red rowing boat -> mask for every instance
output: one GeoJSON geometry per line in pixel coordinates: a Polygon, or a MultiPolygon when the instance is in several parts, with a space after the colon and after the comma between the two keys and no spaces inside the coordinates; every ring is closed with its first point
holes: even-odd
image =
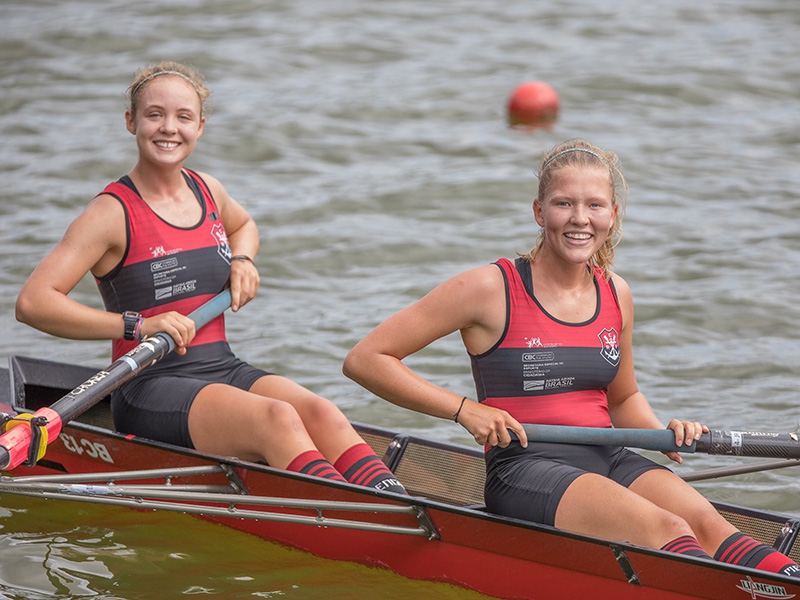
{"type": "MultiPolygon", "coordinates": [[[[6,493],[190,513],[257,536],[326,557],[386,568],[410,578],[453,583],[496,597],[537,599],[594,598],[671,600],[684,599],[800,599],[800,583],[790,578],[744,568],[638,547],[619,540],[606,540],[564,532],[555,528],[487,514],[482,505],[484,468],[481,450],[447,444],[364,425],[356,425],[363,437],[388,464],[412,495],[405,497],[274,469],[266,465],[215,456],[114,432],[107,398],[67,423],[34,467],[16,466],[0,480],[0,493],[6,493]]],[[[30,413],[48,406],[96,372],[88,368],[13,355],[8,368],[0,370],[0,410],[10,413],[30,413]]],[[[793,517],[715,502],[717,509],[740,529],[799,561],[800,545],[796,544],[800,521],[793,517]]]]}

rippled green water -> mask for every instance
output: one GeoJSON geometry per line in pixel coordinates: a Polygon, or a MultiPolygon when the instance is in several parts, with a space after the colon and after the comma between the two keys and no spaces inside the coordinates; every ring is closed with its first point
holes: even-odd
{"type": "MultiPolygon", "coordinates": [[[[699,419],[714,427],[784,431],[798,426],[800,247],[800,78],[798,72],[800,5],[779,0],[613,2],[343,1],[256,2],[251,0],[154,2],[8,0],[0,4],[0,331],[0,356],[24,354],[103,367],[108,361],[108,344],[54,340],[14,322],[13,300],[23,281],[91,197],[130,168],[135,160],[134,140],[124,131],[122,94],[137,66],[166,57],[192,62],[203,70],[213,91],[214,111],[190,166],[216,175],[257,220],[263,240],[258,262],[264,283],[260,297],[228,322],[233,348],[246,360],[290,376],[336,401],[352,419],[469,444],[460,427],[388,406],[341,376],[340,366],[348,350],[378,322],[456,272],[528,249],[537,235],[529,208],[536,184],[532,171],[541,152],[566,138],[581,136],[621,154],[631,189],[617,270],[630,284],[637,302],[635,352],[640,385],[663,420],[676,415],[699,419]],[[505,127],[505,98],[520,81],[545,80],[561,94],[562,112],[553,128],[526,133],[505,127]]],[[[698,485],[710,497],[799,515],[797,471],[784,470],[698,485]]],[[[468,362],[457,338],[452,336],[407,362],[436,382],[466,395],[473,389],[468,362]]],[[[115,536],[128,535],[141,516],[99,513],[97,525],[115,536]]],[[[684,471],[731,465],[731,461],[700,456],[687,458],[684,471]]],[[[76,299],[100,306],[89,278],[73,293],[76,299]]],[[[170,523],[168,530],[194,527],[183,520],[170,523]]],[[[41,566],[32,561],[29,573],[38,577],[41,566]]],[[[24,597],[24,585],[7,592],[24,597]]]]}

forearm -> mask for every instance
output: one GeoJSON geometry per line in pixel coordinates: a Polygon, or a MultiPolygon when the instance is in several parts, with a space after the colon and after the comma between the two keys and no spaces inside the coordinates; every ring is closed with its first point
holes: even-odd
{"type": "Polygon", "coordinates": [[[254,261],[258,252],[259,246],[259,236],[257,226],[253,219],[248,217],[246,221],[238,228],[234,232],[230,233],[228,239],[233,256],[246,256],[254,261]]]}
{"type": "Polygon", "coordinates": [[[347,357],[343,366],[343,373],[348,377],[374,394],[398,406],[436,417],[452,419],[461,404],[462,395],[449,391],[422,378],[395,357],[384,354],[373,354],[367,355],[360,353],[357,346],[347,357]]]}
{"type": "Polygon", "coordinates": [[[23,288],[16,302],[16,316],[17,320],[46,333],[63,338],[85,340],[117,339],[123,337],[124,327],[122,315],[92,308],[79,303],[55,290],[39,290],[32,292],[23,288]]]}

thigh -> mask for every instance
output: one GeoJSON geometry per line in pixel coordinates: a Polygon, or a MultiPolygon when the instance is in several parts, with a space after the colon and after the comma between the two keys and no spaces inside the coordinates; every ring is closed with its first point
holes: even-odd
{"type": "Polygon", "coordinates": [[[692,531],[683,519],[635,492],[601,475],[588,473],[576,479],[563,494],[556,513],[555,526],[566,530],[612,540],[617,539],[652,548],[657,548],[682,535],[690,535],[692,531]]]}
{"type": "Polygon", "coordinates": [[[259,379],[249,388],[252,393],[281,400],[288,403],[296,410],[309,434],[322,452],[334,461],[343,451],[355,444],[363,441],[354,429],[347,418],[333,402],[316,394],[299,384],[283,376],[269,375],[259,379]]]}
{"type": "Polygon", "coordinates": [[[738,530],[721,516],[711,503],[689,484],[669,470],[653,470],[643,474],[630,484],[632,491],[662,508],[681,517],[688,523],[695,535],[704,547],[713,549],[718,547],[726,538],[738,530]]]}
{"type": "Polygon", "coordinates": [[[112,394],[112,412],[116,429],[122,433],[131,434],[181,446],[194,448],[189,431],[188,418],[190,408],[197,394],[208,384],[202,381],[181,377],[160,376],[160,377],[135,379],[112,394]]]}
{"type": "Polygon", "coordinates": [[[266,460],[271,465],[282,468],[301,452],[315,449],[296,411],[286,402],[247,391],[226,384],[212,383],[203,388],[194,399],[189,412],[188,425],[192,440],[197,449],[210,453],[238,457],[242,459],[256,461],[266,460]]]}
{"type": "Polygon", "coordinates": [[[663,471],[671,473],[668,468],[624,447],[612,447],[608,456],[608,461],[609,467],[607,471],[607,476],[612,480],[624,487],[628,487],[642,475],[650,471],[663,471]]]}
{"type": "Polygon", "coordinates": [[[553,526],[555,520],[556,510],[564,493],[572,482],[583,474],[584,470],[552,460],[532,456],[520,451],[516,456],[489,462],[484,493],[487,510],[493,513],[553,526]]]}

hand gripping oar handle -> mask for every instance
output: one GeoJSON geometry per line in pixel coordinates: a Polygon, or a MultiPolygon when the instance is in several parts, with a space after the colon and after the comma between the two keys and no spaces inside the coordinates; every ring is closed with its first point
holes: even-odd
{"type": "MultiPolygon", "coordinates": [[[[36,427],[44,427],[48,441],[57,438],[63,425],[89,409],[111,392],[146,368],[162,358],[174,349],[177,343],[166,332],[160,332],[143,341],[130,351],[68,393],[50,406],[41,408],[34,413],[30,423],[19,423],[0,436],[0,469],[12,469],[26,461],[31,467],[35,461],[28,458],[31,441],[40,434],[36,427]]],[[[231,304],[230,290],[226,289],[187,316],[194,321],[196,331],[224,312],[231,304]]]]}
{"type": "Polygon", "coordinates": [[[617,445],[664,452],[701,453],[715,455],[784,458],[800,458],[800,441],[795,433],[784,434],[761,432],[743,432],[715,430],[702,434],[701,439],[689,446],[676,446],[674,431],[667,429],[636,429],[579,427],[523,424],[529,441],[586,445],[617,445]]]}

